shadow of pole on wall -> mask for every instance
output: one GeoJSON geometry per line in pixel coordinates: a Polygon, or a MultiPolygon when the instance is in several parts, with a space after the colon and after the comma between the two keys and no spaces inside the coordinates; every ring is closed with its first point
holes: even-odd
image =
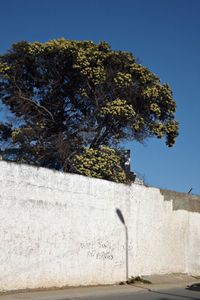
{"type": "Polygon", "coordinates": [[[125,222],[125,220],[122,213],[120,209],[118,209],[117,207],[116,212],[121,222],[124,226],[125,230],[125,249],[126,255],[125,253],[126,261],[126,265],[125,263],[126,269],[126,281],[128,281],[128,230],[127,226],[125,222]]]}

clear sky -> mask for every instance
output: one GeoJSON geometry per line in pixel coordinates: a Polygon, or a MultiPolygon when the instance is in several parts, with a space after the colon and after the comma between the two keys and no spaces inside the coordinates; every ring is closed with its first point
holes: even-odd
{"type": "Polygon", "coordinates": [[[36,41],[44,41],[61,37],[78,40],[92,40],[96,42],[104,40],[111,44],[113,49],[130,51],[139,59],[140,63],[146,66],[160,77],[162,81],[169,83],[174,93],[174,97],[177,103],[177,118],[180,123],[180,133],[176,145],[172,148],[167,148],[163,140],[150,139],[143,145],[134,142],[127,145],[132,150],[132,169],[144,175],[146,181],[149,185],[186,192],[193,187],[193,194],[200,194],[200,95],[200,0],[194,0],[72,0],[16,0],[0,0],[0,53],[5,52],[13,42],[21,40],[36,41]]]}

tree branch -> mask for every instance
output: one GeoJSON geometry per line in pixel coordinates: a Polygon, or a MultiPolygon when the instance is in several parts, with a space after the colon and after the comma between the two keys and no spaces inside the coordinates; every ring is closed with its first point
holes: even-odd
{"type": "Polygon", "coordinates": [[[23,100],[30,103],[31,105],[35,106],[40,113],[42,112],[40,111],[41,109],[47,113],[50,117],[53,122],[56,123],[54,118],[51,112],[45,107],[39,104],[38,104],[34,101],[33,100],[22,95],[22,92],[19,86],[17,84],[15,79],[14,82],[15,80],[15,85],[18,91],[18,97],[23,100]]]}

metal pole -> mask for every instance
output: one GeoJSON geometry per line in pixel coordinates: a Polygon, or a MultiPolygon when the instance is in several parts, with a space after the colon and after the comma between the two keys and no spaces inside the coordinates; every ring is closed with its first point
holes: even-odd
{"type": "Polygon", "coordinates": [[[129,273],[128,275],[129,271],[128,266],[128,229],[126,225],[125,226],[125,235],[126,241],[125,245],[127,246],[125,246],[126,250],[125,248],[126,254],[126,281],[128,281],[129,277],[129,273]]]}

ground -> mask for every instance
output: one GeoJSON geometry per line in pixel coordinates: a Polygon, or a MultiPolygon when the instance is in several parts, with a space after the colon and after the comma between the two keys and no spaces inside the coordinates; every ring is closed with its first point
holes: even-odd
{"type": "Polygon", "coordinates": [[[7,293],[2,293],[0,296],[0,300],[18,300],[22,299],[31,300],[69,300],[73,299],[94,300],[142,300],[180,300],[186,299],[195,300],[200,299],[200,287],[196,286],[192,289],[188,289],[187,286],[190,286],[194,283],[200,282],[200,278],[178,274],[172,274],[174,275],[156,276],[149,276],[144,278],[151,280],[152,284],[145,284],[139,283],[132,285],[117,285],[107,286],[66,288],[58,289],[27,291],[15,291],[7,293]]]}

